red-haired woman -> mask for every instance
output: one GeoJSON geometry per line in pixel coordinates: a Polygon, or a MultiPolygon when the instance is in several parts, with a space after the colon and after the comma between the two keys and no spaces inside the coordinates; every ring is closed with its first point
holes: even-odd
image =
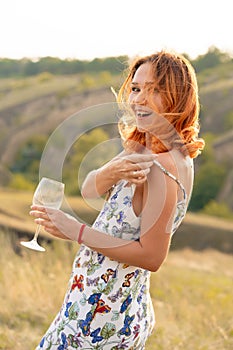
{"type": "Polygon", "coordinates": [[[199,112],[198,91],[195,73],[189,62],[181,55],[164,51],[138,59],[130,66],[129,73],[118,94],[118,104],[124,106],[128,104],[119,123],[119,130],[123,141],[124,151],[102,167],[89,173],[82,186],[82,195],[87,198],[100,196],[109,192],[108,198],[93,225],[89,227],[69,217],[63,211],[34,206],[30,214],[36,217],[35,221],[43,225],[46,231],[55,236],[73,240],[82,243],[75,259],[69,286],[61,309],[41,341],[37,349],[128,349],[144,349],[146,341],[154,328],[154,314],[149,291],[150,273],[158,270],[167,256],[172,236],[184,217],[186,212],[193,186],[193,160],[204,147],[204,141],[198,137],[199,128],[198,117],[199,112]]]}

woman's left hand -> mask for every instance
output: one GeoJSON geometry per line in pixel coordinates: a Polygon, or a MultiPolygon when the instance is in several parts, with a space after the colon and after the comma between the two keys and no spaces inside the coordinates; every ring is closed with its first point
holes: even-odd
{"type": "Polygon", "coordinates": [[[77,241],[78,234],[81,226],[81,223],[72,216],[60,210],[56,209],[49,208],[41,206],[32,205],[31,210],[29,214],[35,218],[35,222],[44,227],[45,231],[54,236],[58,238],[67,239],[77,241]]]}

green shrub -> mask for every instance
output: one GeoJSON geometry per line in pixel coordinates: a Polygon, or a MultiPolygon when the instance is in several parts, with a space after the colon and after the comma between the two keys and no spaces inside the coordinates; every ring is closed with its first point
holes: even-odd
{"type": "Polygon", "coordinates": [[[14,189],[21,190],[34,190],[35,185],[24,177],[23,174],[18,173],[14,173],[16,174],[13,174],[11,179],[9,183],[9,187],[14,189]]]}
{"type": "Polygon", "coordinates": [[[191,211],[197,211],[202,210],[209,201],[214,200],[218,194],[225,180],[227,172],[226,167],[222,164],[218,164],[211,160],[201,165],[196,175],[194,183],[194,187],[192,197],[190,203],[190,207],[189,207],[191,211]]]}
{"type": "Polygon", "coordinates": [[[39,83],[41,83],[49,81],[53,79],[53,74],[52,74],[48,72],[43,72],[39,74],[38,73],[37,79],[39,83]]]}
{"type": "Polygon", "coordinates": [[[206,204],[201,212],[208,215],[220,217],[229,219],[233,219],[233,213],[226,203],[220,203],[214,200],[211,200],[206,204]]]}

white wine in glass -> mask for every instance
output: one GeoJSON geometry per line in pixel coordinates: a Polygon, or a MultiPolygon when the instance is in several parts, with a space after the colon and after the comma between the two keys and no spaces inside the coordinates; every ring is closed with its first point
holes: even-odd
{"type": "MultiPolygon", "coordinates": [[[[62,203],[64,194],[64,183],[49,178],[43,177],[40,181],[34,193],[33,198],[33,204],[43,206],[50,208],[59,209],[62,203]]],[[[37,225],[35,234],[32,240],[27,242],[21,241],[21,245],[34,250],[41,251],[45,251],[45,248],[39,245],[38,240],[38,236],[42,225],[37,225]]]]}

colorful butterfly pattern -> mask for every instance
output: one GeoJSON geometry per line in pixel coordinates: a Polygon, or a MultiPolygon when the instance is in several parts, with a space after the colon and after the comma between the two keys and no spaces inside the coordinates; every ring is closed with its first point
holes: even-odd
{"type": "MultiPolygon", "coordinates": [[[[73,264],[73,268],[67,292],[62,307],[39,344],[36,350],[91,349],[103,350],[108,349],[113,350],[126,349],[143,350],[146,342],[155,324],[153,308],[149,292],[150,284],[150,275],[149,271],[115,261],[104,256],[83,245],[81,245],[73,264]]],[[[127,186],[127,181],[122,181],[114,187],[111,195],[94,223],[93,227],[107,234],[129,240],[137,240],[140,236],[140,218],[135,215],[132,206],[132,199],[134,192],[134,186],[127,186]]],[[[183,215],[182,210],[179,215],[183,215]]],[[[178,220],[176,217],[175,224],[178,220]]]]}
{"type": "Polygon", "coordinates": [[[131,285],[130,280],[134,275],[134,272],[132,272],[125,275],[125,280],[122,284],[122,287],[130,287],[130,283],[131,285]]]}
{"type": "Polygon", "coordinates": [[[79,276],[75,275],[73,281],[71,288],[71,290],[75,290],[73,289],[78,288],[81,293],[84,289],[84,283],[83,285],[84,276],[82,274],[78,277],[79,276]]]}

